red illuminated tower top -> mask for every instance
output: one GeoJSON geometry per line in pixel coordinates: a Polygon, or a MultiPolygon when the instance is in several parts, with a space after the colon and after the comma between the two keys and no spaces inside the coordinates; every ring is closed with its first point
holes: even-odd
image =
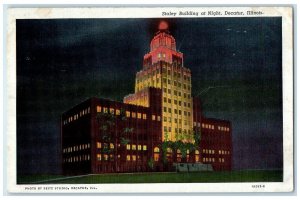
{"type": "Polygon", "coordinates": [[[176,62],[182,64],[183,54],[177,51],[176,50],[176,42],[174,38],[169,32],[169,27],[167,22],[165,21],[161,21],[158,27],[158,31],[155,35],[150,44],[150,52],[144,56],[144,66],[149,66],[160,61],[164,61],[168,63],[172,63],[176,62]]]}

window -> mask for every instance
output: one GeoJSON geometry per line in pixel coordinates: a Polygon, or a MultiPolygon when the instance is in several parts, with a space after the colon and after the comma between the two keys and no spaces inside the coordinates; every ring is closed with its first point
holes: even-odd
{"type": "Polygon", "coordinates": [[[132,118],[136,118],[136,113],[134,112],[132,112],[132,118]]]}
{"type": "Polygon", "coordinates": [[[97,154],[97,160],[100,161],[101,161],[101,154],[97,154]]]}
{"type": "Polygon", "coordinates": [[[132,155],[132,161],[136,161],[136,155],[132,155]]]}
{"type": "Polygon", "coordinates": [[[157,121],[161,121],[161,117],[159,116],[157,116],[157,121]]]}
{"type": "Polygon", "coordinates": [[[174,90],[174,95],[177,96],[177,92],[178,91],[174,90]]]}
{"type": "MultiPolygon", "coordinates": [[[[97,142],[97,148],[101,148],[101,143],[99,142],[97,142]]],[[[81,148],[81,145],[80,146],[81,148]]]]}
{"type": "Polygon", "coordinates": [[[167,108],[165,106],[164,108],[164,112],[167,112],[167,108]]]}
{"type": "Polygon", "coordinates": [[[114,144],[112,143],[110,143],[110,149],[114,149],[114,144]]]}
{"type": "Polygon", "coordinates": [[[147,119],[147,116],[144,112],[143,117],[143,119],[147,119]]]}
{"type": "Polygon", "coordinates": [[[181,110],[177,110],[179,111],[179,115],[181,115],[182,111],[181,110]]]}
{"type": "Polygon", "coordinates": [[[164,98],[164,102],[167,102],[167,98],[165,96],[164,98]]]}
{"type": "Polygon", "coordinates": [[[168,94],[171,94],[171,89],[168,89],[168,94]]]}
{"type": "Polygon", "coordinates": [[[127,144],[126,147],[127,150],[130,150],[130,144],[127,144]]]}
{"type": "Polygon", "coordinates": [[[153,121],[156,120],[156,116],[154,115],[152,115],[152,119],[153,121]]]}
{"type": "Polygon", "coordinates": [[[108,113],[108,108],[107,107],[103,107],[103,111],[104,113],[108,113]]]}
{"type": "Polygon", "coordinates": [[[120,115],[120,110],[118,109],[116,109],[116,115],[120,115]]]}
{"type": "Polygon", "coordinates": [[[168,112],[171,113],[171,108],[168,108],[168,112]]]}
{"type": "Polygon", "coordinates": [[[174,109],[174,113],[177,114],[177,109],[174,109]]]}
{"type": "Polygon", "coordinates": [[[110,108],[110,113],[113,114],[114,114],[114,108],[110,108]]]}
{"type": "Polygon", "coordinates": [[[168,103],[171,103],[171,99],[168,99],[168,103]]]}
{"type": "Polygon", "coordinates": [[[177,105],[177,100],[174,100],[174,104],[177,105]]]}
{"type": "Polygon", "coordinates": [[[132,146],[132,150],[136,150],[136,145],[133,144],[132,146]]]}
{"type": "Polygon", "coordinates": [[[142,146],[140,145],[138,145],[138,150],[142,150],[142,146]]]}
{"type": "Polygon", "coordinates": [[[141,113],[137,113],[137,118],[140,119],[141,119],[141,113]]]}
{"type": "Polygon", "coordinates": [[[164,122],[167,122],[167,117],[164,117],[164,122]]]}
{"type": "Polygon", "coordinates": [[[143,145],[143,149],[144,151],[147,150],[147,146],[145,145],[143,145]]]}
{"type": "Polygon", "coordinates": [[[154,149],[154,153],[159,153],[160,151],[158,147],[155,147],[154,149]]]}
{"type": "Polygon", "coordinates": [[[127,155],[126,158],[127,162],[128,161],[132,160],[130,159],[130,155],[127,155]]]}

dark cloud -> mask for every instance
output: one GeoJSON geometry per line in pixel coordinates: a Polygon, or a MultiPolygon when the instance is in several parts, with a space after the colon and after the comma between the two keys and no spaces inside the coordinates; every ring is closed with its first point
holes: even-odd
{"type": "MultiPolygon", "coordinates": [[[[50,20],[17,20],[17,154],[18,173],[60,173],[60,167],[59,162],[60,158],[59,145],[60,137],[59,122],[61,113],[92,96],[109,98],[121,101],[124,95],[134,92],[134,81],[135,73],[142,68],[143,55],[149,51],[149,44],[157,29],[157,25],[160,19],[54,19],[50,20]]],[[[205,116],[231,120],[233,126],[234,164],[234,169],[258,168],[263,169],[282,168],[282,125],[281,44],[281,18],[271,18],[233,18],[169,19],[171,34],[176,38],[178,50],[184,53],[184,65],[192,70],[192,94],[201,96],[205,116]]]]}

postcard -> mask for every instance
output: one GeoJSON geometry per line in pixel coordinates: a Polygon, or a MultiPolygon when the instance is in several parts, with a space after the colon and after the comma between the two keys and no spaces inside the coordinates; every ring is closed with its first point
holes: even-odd
{"type": "Polygon", "coordinates": [[[294,187],[293,126],[293,7],[252,7],[176,7],[36,8],[8,8],[6,32],[7,45],[6,60],[7,108],[6,142],[6,178],[8,193],[20,193],[176,193],[231,192],[292,192],[294,187]]]}

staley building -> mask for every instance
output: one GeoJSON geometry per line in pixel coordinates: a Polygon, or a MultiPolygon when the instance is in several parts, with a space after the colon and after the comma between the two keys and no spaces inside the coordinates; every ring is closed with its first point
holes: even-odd
{"type": "Polygon", "coordinates": [[[191,70],[183,66],[183,54],[177,51],[175,39],[168,31],[168,25],[164,22],[160,22],[159,29],[150,43],[150,52],[144,56],[143,67],[136,75],[135,84],[135,93],[124,97],[123,103],[101,98],[90,98],[62,114],[61,118],[62,150],[62,166],[64,174],[108,173],[121,172],[169,171],[174,169],[172,164],[176,163],[196,165],[209,165],[214,170],[231,170],[232,158],[231,123],[228,121],[202,117],[200,99],[191,96],[191,70]],[[195,147],[182,152],[170,145],[163,149],[163,144],[179,141],[186,143],[195,144],[194,133],[200,133],[200,142],[195,147]]]}

